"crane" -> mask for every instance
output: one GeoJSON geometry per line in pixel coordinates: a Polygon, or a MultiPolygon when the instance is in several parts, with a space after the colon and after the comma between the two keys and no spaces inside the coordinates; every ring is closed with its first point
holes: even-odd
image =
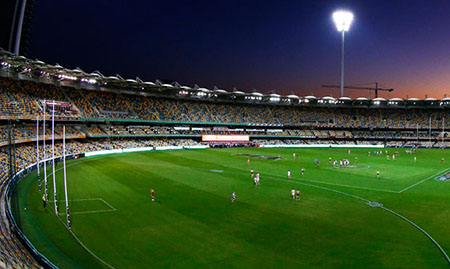
{"type": "MultiPolygon", "coordinates": [[[[379,88],[378,86],[378,82],[373,82],[375,83],[369,83],[375,85],[375,87],[368,87],[350,86],[344,86],[344,88],[348,89],[365,90],[374,91],[375,93],[375,98],[379,97],[378,96],[378,91],[384,91],[391,92],[395,89],[389,88],[379,88]]],[[[340,86],[330,85],[322,85],[323,88],[340,88],[340,86]]]]}

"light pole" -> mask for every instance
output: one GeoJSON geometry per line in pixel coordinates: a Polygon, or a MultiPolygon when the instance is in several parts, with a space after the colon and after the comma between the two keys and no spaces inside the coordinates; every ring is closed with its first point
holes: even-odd
{"type": "Polygon", "coordinates": [[[335,11],[333,14],[333,19],[337,28],[338,31],[342,33],[342,42],[341,71],[341,75],[340,94],[342,98],[344,95],[344,48],[345,32],[348,31],[353,20],[353,15],[354,14],[349,11],[339,10],[340,11],[335,11]]]}

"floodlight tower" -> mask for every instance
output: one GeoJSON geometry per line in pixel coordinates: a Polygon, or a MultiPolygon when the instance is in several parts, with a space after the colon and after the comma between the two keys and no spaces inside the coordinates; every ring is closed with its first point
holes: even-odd
{"type": "Polygon", "coordinates": [[[342,98],[344,95],[344,48],[345,32],[348,31],[353,20],[353,13],[349,11],[342,10],[338,10],[333,13],[333,19],[338,31],[342,33],[342,40],[341,71],[341,75],[340,94],[342,98]]]}

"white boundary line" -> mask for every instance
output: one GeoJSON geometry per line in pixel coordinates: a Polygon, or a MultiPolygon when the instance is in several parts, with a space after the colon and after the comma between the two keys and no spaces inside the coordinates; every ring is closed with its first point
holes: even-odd
{"type": "MultiPolygon", "coordinates": [[[[315,180],[303,179],[305,178],[292,177],[293,179],[297,179],[301,181],[316,183],[329,185],[336,186],[351,188],[369,190],[383,192],[394,193],[398,193],[398,191],[391,190],[385,189],[381,189],[365,187],[350,185],[342,184],[327,182],[319,181],[315,180]]],[[[227,167],[240,170],[243,171],[247,171],[243,169],[236,167],[224,165],[226,167],[227,167]]],[[[277,175],[269,173],[264,173],[264,174],[272,176],[279,177],[279,175],[277,175]]]]}
{"type": "Polygon", "coordinates": [[[410,189],[424,182],[429,180],[430,179],[446,172],[449,170],[450,170],[450,168],[447,168],[441,171],[440,172],[428,177],[429,178],[424,179],[409,186],[397,192],[400,193],[401,193],[410,189]]]}
{"type": "Polygon", "coordinates": [[[69,230],[67,225],[58,215],[57,217],[61,222],[67,229],[67,230],[74,238],[82,247],[84,249],[96,259],[108,267],[112,269],[114,269],[116,268],[109,264],[99,257],[83,244],[79,238],[70,230],[69,230]]]}
{"type": "MultiPolygon", "coordinates": [[[[379,189],[375,188],[365,187],[350,185],[342,184],[327,182],[312,180],[299,178],[295,178],[293,179],[297,179],[301,181],[304,181],[316,183],[330,185],[343,187],[361,189],[366,190],[370,190],[384,192],[395,193],[399,193],[396,191],[384,189],[379,189]]],[[[269,174],[272,175],[274,174],[269,174]]]]}
{"type": "MultiPolygon", "coordinates": [[[[77,237],[73,231],[69,230],[67,224],[63,221],[59,215],[56,215],[60,222],[65,226],[67,230],[80,245],[83,249],[84,249],[96,259],[109,268],[113,269],[117,269],[105,261],[99,257],[83,244],[81,240],[77,237]]],[[[72,164],[67,165],[66,167],[77,165],[86,162],[99,159],[99,157],[104,157],[106,158],[114,155],[107,155],[105,156],[99,156],[96,158],[81,160],[72,164]]],[[[55,172],[60,170],[63,168],[58,168],[55,172]]],[[[113,208],[112,206],[105,202],[105,203],[113,208]]],[[[94,198],[85,198],[88,199],[96,199],[94,198]]],[[[52,174],[48,175],[46,176],[48,177],[52,174]]]]}
{"type": "MultiPolygon", "coordinates": [[[[95,213],[110,212],[117,211],[117,209],[103,199],[101,198],[86,198],[82,199],[78,199],[68,200],[72,202],[83,201],[100,201],[110,208],[110,209],[99,210],[83,211],[78,211],[72,212],[71,210],[70,214],[88,214],[95,213]]],[[[64,215],[66,214],[62,212],[58,214],[60,215],[64,215]]],[[[60,202],[65,202],[65,200],[60,200],[60,202]]],[[[53,200],[48,201],[51,202],[53,202],[53,200]]]]}
{"type": "MultiPolygon", "coordinates": [[[[382,209],[393,214],[394,215],[402,219],[417,229],[425,235],[435,245],[444,257],[448,264],[450,265],[450,259],[446,252],[434,238],[422,228],[412,221],[398,213],[394,211],[383,206],[381,206],[382,209]]],[[[270,179],[279,181],[284,182],[288,182],[295,183],[312,187],[324,190],[333,192],[347,196],[366,202],[366,203],[371,201],[366,199],[359,196],[340,191],[332,189],[325,187],[305,183],[287,179],[282,179],[275,177],[271,176],[267,177],[270,179]]]]}
{"type": "Polygon", "coordinates": [[[110,204],[101,198],[99,198],[100,200],[108,206],[114,211],[118,210],[115,208],[110,204]]]}
{"type": "MultiPolygon", "coordinates": [[[[70,212],[71,215],[76,214],[87,214],[98,213],[109,212],[113,212],[117,210],[108,209],[106,210],[100,210],[86,211],[82,211],[70,212]]],[[[59,215],[65,215],[65,213],[59,213],[59,215]]]]}
{"type": "MultiPolygon", "coordinates": [[[[450,170],[450,168],[445,168],[447,169],[442,170],[439,172],[430,176],[403,189],[398,191],[386,189],[371,188],[367,187],[358,186],[342,184],[313,180],[295,177],[291,177],[294,179],[297,179],[301,181],[330,185],[335,186],[351,188],[367,190],[368,190],[391,193],[395,193],[399,194],[404,192],[426,181],[444,173],[450,170]]],[[[239,170],[243,171],[247,171],[244,169],[232,166],[224,165],[223,166],[230,168],[239,170]]],[[[279,175],[277,175],[269,173],[264,173],[264,174],[272,176],[279,177],[279,175]]]]}

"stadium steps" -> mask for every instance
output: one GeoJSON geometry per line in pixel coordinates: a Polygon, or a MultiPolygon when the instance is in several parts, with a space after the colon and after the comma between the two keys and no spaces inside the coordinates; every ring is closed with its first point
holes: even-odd
{"type": "Polygon", "coordinates": [[[82,113],[81,111],[72,99],[67,95],[65,91],[62,91],[63,94],[67,101],[67,102],[71,104],[73,109],[74,110],[79,114],[81,115],[82,113]]]}
{"type": "Polygon", "coordinates": [[[83,92],[84,91],[78,91],[79,95],[87,102],[97,115],[101,115],[101,114],[97,108],[97,107],[92,104],[88,98],[86,98],[86,97],[83,92]]]}

